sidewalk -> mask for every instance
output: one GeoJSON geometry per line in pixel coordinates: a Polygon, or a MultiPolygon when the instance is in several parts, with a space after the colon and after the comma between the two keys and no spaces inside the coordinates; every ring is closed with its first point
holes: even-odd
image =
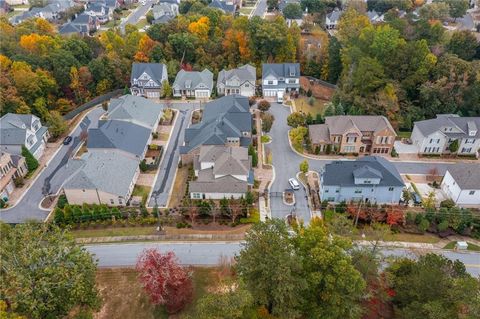
{"type": "Polygon", "coordinates": [[[76,239],[76,243],[82,244],[101,243],[123,242],[140,241],[240,241],[244,240],[244,234],[166,234],[162,235],[146,235],[124,236],[102,237],[78,238],[76,239]]]}

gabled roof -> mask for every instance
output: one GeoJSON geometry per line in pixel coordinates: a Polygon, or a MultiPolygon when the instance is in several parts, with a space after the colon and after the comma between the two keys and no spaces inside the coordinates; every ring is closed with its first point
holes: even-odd
{"type": "Polygon", "coordinates": [[[174,83],[172,87],[178,89],[186,89],[185,85],[189,80],[191,84],[189,89],[196,89],[202,84],[211,91],[213,88],[213,73],[207,69],[200,72],[196,71],[186,71],[182,69],[177,74],[174,83]]]}
{"type": "Polygon", "coordinates": [[[133,83],[133,80],[138,78],[144,73],[148,74],[152,79],[160,85],[162,85],[161,81],[163,77],[168,78],[167,73],[166,75],[167,70],[165,65],[161,63],[133,63],[132,66],[131,79],[131,83],[133,83]]]}
{"type": "Polygon", "coordinates": [[[300,63],[263,63],[262,66],[262,77],[263,79],[270,75],[272,75],[277,78],[283,78],[300,77],[300,63]],[[289,75],[293,73],[295,75],[289,75]]]}
{"type": "Polygon", "coordinates": [[[330,116],[325,118],[325,123],[328,127],[331,134],[336,135],[340,135],[344,133],[350,129],[357,129],[360,131],[369,131],[378,132],[387,128],[388,129],[395,133],[395,131],[388,120],[384,116],[372,115],[339,115],[337,116],[330,116]]]}
{"type": "Polygon", "coordinates": [[[71,159],[72,165],[80,167],[64,185],[64,189],[94,189],[119,196],[125,197],[129,190],[130,186],[139,166],[139,160],[130,157],[115,150],[98,150],[92,149],[82,155],[81,159],[71,159]]]}
{"type": "Polygon", "coordinates": [[[87,148],[90,149],[100,148],[107,149],[118,149],[133,154],[134,156],[141,157],[144,151],[151,134],[151,130],[143,126],[137,125],[130,122],[119,120],[99,121],[99,128],[89,129],[88,131],[87,148]]]}
{"type": "Polygon", "coordinates": [[[330,22],[331,23],[338,23],[338,21],[343,13],[344,12],[338,9],[336,9],[330,13],[326,15],[326,17],[330,22]]]}
{"type": "Polygon", "coordinates": [[[91,22],[96,20],[96,18],[95,16],[91,16],[85,13],[82,13],[78,15],[71,23],[76,24],[90,24],[91,22]]]}
{"type": "Polygon", "coordinates": [[[456,164],[449,166],[447,170],[461,189],[464,190],[480,190],[480,164],[476,164],[456,163],[456,164]]]}
{"type": "Polygon", "coordinates": [[[379,178],[381,175],[380,183],[376,186],[397,187],[404,186],[404,182],[395,166],[383,157],[377,156],[368,156],[352,161],[335,161],[325,165],[325,169],[322,177],[323,179],[323,185],[350,187],[361,187],[361,185],[356,185],[354,181],[355,175],[373,178],[379,178]]]}
{"type": "Polygon", "coordinates": [[[478,128],[480,128],[480,117],[460,117],[455,114],[437,114],[437,118],[426,120],[414,122],[414,126],[418,128],[422,133],[425,137],[430,135],[435,132],[439,131],[449,137],[456,138],[480,138],[480,130],[477,129],[477,132],[475,136],[468,136],[468,122],[472,123],[478,128]],[[452,133],[441,131],[441,127],[451,127],[461,131],[459,133],[452,133]]]}
{"type": "Polygon", "coordinates": [[[33,122],[39,120],[36,116],[29,114],[18,114],[8,113],[0,118],[0,144],[11,145],[24,145],[27,131],[27,129],[31,129],[31,127],[33,122]]]}
{"type": "Polygon", "coordinates": [[[221,83],[225,84],[226,82],[227,81],[235,77],[239,78],[240,84],[241,84],[247,81],[249,81],[255,83],[256,77],[256,70],[254,66],[247,64],[235,69],[227,70],[225,69],[220,71],[218,75],[217,83],[221,83]]]}
{"type": "Polygon", "coordinates": [[[224,1],[217,0],[213,0],[208,6],[212,8],[218,9],[226,13],[234,13],[235,11],[235,5],[232,5],[228,4],[224,1]]]}
{"type": "Polygon", "coordinates": [[[330,135],[328,127],[326,124],[317,124],[313,125],[308,125],[309,135],[310,139],[312,143],[330,143],[330,135]]]}
{"type": "Polygon", "coordinates": [[[249,110],[248,98],[240,95],[229,95],[207,103],[204,110],[201,122],[196,124],[185,130],[185,145],[180,148],[180,153],[185,154],[197,147],[203,145],[224,145],[227,137],[233,138],[234,137],[239,138],[241,146],[247,146],[250,142],[250,138],[243,136],[242,132],[251,132],[252,119],[249,110]]]}
{"type": "Polygon", "coordinates": [[[59,30],[59,33],[62,34],[80,33],[82,32],[82,29],[79,27],[69,22],[69,23],[64,24],[59,30]]]}
{"type": "Polygon", "coordinates": [[[148,99],[140,96],[125,95],[118,98],[111,99],[108,108],[106,115],[106,118],[112,120],[122,120],[127,121],[153,129],[155,126],[159,117],[160,113],[162,113],[163,106],[148,99]]]}
{"type": "Polygon", "coordinates": [[[200,147],[198,159],[199,162],[212,162],[214,167],[213,169],[214,175],[248,175],[250,170],[251,163],[247,148],[239,147],[205,145],[200,147]]]}

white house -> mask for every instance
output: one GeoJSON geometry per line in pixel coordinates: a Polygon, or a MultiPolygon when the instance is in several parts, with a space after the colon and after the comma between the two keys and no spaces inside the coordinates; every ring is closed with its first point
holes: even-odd
{"type": "Polygon", "coordinates": [[[477,156],[478,151],[480,147],[480,132],[478,128],[480,127],[480,117],[460,117],[454,114],[439,114],[436,118],[422,121],[415,122],[411,137],[412,143],[416,145],[420,154],[450,154],[449,145],[457,140],[459,145],[457,154],[462,155],[473,155],[477,156]]]}
{"type": "Polygon", "coordinates": [[[39,159],[43,154],[49,136],[47,127],[43,126],[42,125],[39,118],[34,115],[26,114],[19,114],[7,113],[0,120],[0,147],[2,151],[16,155],[21,155],[23,145],[32,153],[35,158],[39,159]]]}
{"type": "Polygon", "coordinates": [[[249,97],[255,95],[255,91],[256,71],[255,67],[247,64],[238,68],[230,70],[223,70],[219,72],[217,82],[217,93],[220,95],[224,95],[239,94],[243,96],[249,97]]]}
{"type": "Polygon", "coordinates": [[[157,63],[132,63],[131,82],[131,91],[132,95],[143,96],[149,98],[160,98],[163,94],[163,84],[166,80],[168,83],[168,74],[167,69],[165,64],[157,63]]]}
{"type": "Polygon", "coordinates": [[[454,165],[449,166],[443,179],[441,184],[441,188],[458,206],[480,205],[480,164],[472,164],[458,163],[454,165]]]}
{"type": "Polygon", "coordinates": [[[182,69],[177,74],[174,82],[172,86],[173,92],[173,97],[187,97],[199,99],[208,99],[212,93],[213,85],[213,73],[207,69],[200,72],[196,71],[186,71],[182,69]]]}
{"type": "Polygon", "coordinates": [[[278,98],[281,102],[285,93],[299,90],[300,86],[300,63],[278,63],[268,64],[266,63],[262,65],[262,84],[263,96],[267,98],[271,97],[278,98]]]}

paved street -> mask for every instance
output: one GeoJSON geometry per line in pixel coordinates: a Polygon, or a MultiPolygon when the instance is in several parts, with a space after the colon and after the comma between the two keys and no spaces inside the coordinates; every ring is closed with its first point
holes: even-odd
{"type": "Polygon", "coordinates": [[[259,16],[261,19],[264,16],[267,10],[267,0],[258,0],[255,8],[251,14],[250,17],[251,18],[254,16],[259,16]]]}
{"type": "Polygon", "coordinates": [[[57,153],[53,157],[46,168],[40,173],[35,181],[24,195],[22,199],[13,207],[4,210],[0,210],[0,220],[10,223],[19,223],[28,220],[35,220],[44,221],[50,211],[41,209],[39,205],[45,195],[58,193],[64,181],[71,173],[66,164],[70,156],[74,154],[79,145],[80,141],[79,135],[82,131],[92,127],[98,127],[98,120],[104,112],[102,108],[95,108],[87,115],[76,129],[72,133],[73,140],[70,145],[66,146],[62,145],[57,153]]]}
{"type": "Polygon", "coordinates": [[[154,0],[146,0],[145,5],[143,5],[139,3],[138,7],[128,16],[120,23],[120,29],[123,33],[125,30],[125,26],[128,24],[136,25],[142,17],[146,15],[147,12],[156,1],[154,0]]]}
{"type": "MultiPolygon", "coordinates": [[[[96,255],[99,260],[99,267],[106,267],[134,266],[138,255],[145,249],[152,248],[158,248],[161,252],[173,251],[179,259],[180,263],[187,265],[212,266],[217,265],[221,257],[234,257],[241,249],[241,242],[157,242],[155,243],[138,243],[116,244],[106,244],[88,245],[84,246],[88,251],[96,255]]],[[[434,252],[439,253],[452,260],[457,259],[463,262],[466,266],[469,273],[475,276],[480,275],[480,253],[459,253],[450,251],[436,250],[434,252]]],[[[407,256],[415,259],[415,257],[410,249],[396,249],[382,249],[382,253],[386,256],[407,256]]]]}
{"type": "MultiPolygon", "coordinates": [[[[277,103],[272,103],[269,112],[273,114],[275,121],[269,134],[272,138],[272,142],[266,146],[272,150],[272,158],[275,171],[275,179],[271,186],[271,193],[283,192],[286,188],[290,188],[288,181],[289,178],[294,177],[299,170],[299,163],[305,159],[292,150],[288,141],[288,131],[290,128],[287,124],[287,118],[290,113],[289,108],[277,103]]],[[[444,174],[448,166],[453,164],[440,163],[404,162],[393,162],[401,174],[426,174],[433,168],[437,168],[440,175],[444,174]]],[[[296,209],[296,215],[307,223],[310,219],[310,212],[305,198],[306,194],[302,189],[295,192],[297,202],[296,209]]],[[[292,206],[284,205],[281,197],[271,197],[271,203],[272,217],[283,218],[290,213],[292,206]]],[[[318,171],[322,170],[325,165],[333,161],[329,159],[308,159],[310,170],[318,171]]]]}
{"type": "Polygon", "coordinates": [[[172,104],[172,108],[179,110],[177,118],[171,134],[169,143],[163,155],[152,192],[148,204],[149,207],[154,207],[156,203],[160,207],[166,207],[169,194],[172,186],[173,186],[175,174],[179,160],[179,146],[183,145],[184,141],[184,131],[189,125],[192,111],[200,106],[197,102],[187,102],[185,103],[176,103],[172,104]]]}

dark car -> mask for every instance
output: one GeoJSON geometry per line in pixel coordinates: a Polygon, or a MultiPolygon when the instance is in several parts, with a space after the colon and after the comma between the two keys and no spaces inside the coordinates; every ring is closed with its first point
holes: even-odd
{"type": "Polygon", "coordinates": [[[420,195],[415,192],[410,193],[412,194],[412,198],[415,206],[420,206],[422,204],[422,200],[420,196],[420,195]]]}
{"type": "Polygon", "coordinates": [[[64,145],[69,145],[72,140],[72,137],[70,136],[68,136],[64,139],[63,144],[64,145]]]}

